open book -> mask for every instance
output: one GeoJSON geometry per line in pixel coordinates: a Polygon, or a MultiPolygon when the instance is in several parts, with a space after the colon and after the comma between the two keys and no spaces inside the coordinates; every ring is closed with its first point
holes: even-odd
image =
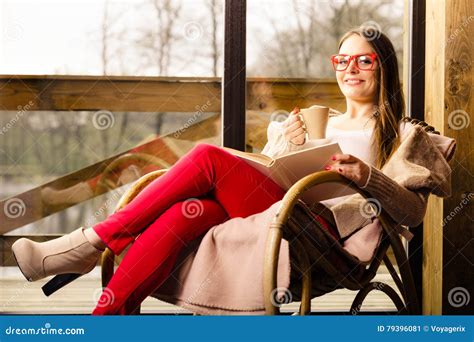
{"type": "MultiPolygon", "coordinates": [[[[285,190],[287,190],[300,179],[312,173],[324,170],[324,166],[328,164],[332,155],[342,152],[338,143],[334,142],[286,154],[275,159],[263,154],[243,152],[231,148],[223,147],[226,150],[242,159],[265,175],[269,177],[285,190]]],[[[331,182],[316,186],[304,192],[302,198],[305,203],[309,204],[327,199],[348,195],[356,193],[353,189],[340,183],[331,182]]]]}

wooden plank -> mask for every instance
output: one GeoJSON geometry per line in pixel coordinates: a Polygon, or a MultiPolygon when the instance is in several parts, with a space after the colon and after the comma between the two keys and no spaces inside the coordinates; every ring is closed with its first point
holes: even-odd
{"type": "MultiPolygon", "coordinates": [[[[219,78],[176,78],[128,77],[28,76],[0,75],[0,110],[8,110],[19,111],[24,109],[26,115],[29,110],[73,111],[86,110],[95,111],[101,109],[113,111],[133,111],[156,112],[160,111],[179,112],[194,112],[199,110],[209,112],[221,112],[221,82],[219,78]]],[[[290,110],[297,105],[302,108],[317,103],[323,104],[344,111],[345,101],[335,80],[323,79],[289,79],[267,78],[248,78],[247,83],[247,110],[271,113],[276,110],[290,110]]]]}
{"type": "Polygon", "coordinates": [[[453,196],[441,202],[444,222],[440,229],[443,233],[443,251],[442,314],[459,315],[471,315],[474,311],[474,270],[473,266],[474,254],[474,155],[474,115],[474,67],[473,63],[474,47],[474,2],[470,0],[447,0],[445,7],[445,32],[446,41],[444,47],[445,75],[444,84],[440,85],[444,93],[444,107],[440,108],[444,125],[444,133],[456,139],[457,143],[457,150],[453,166],[452,183],[453,187],[453,196]]]}
{"type": "Polygon", "coordinates": [[[0,108],[6,110],[18,110],[19,106],[24,107],[31,103],[28,110],[87,110],[94,111],[102,109],[113,111],[132,111],[155,112],[165,111],[194,112],[205,104],[208,112],[220,112],[220,84],[215,81],[200,81],[196,82],[160,79],[156,81],[152,80],[112,80],[101,78],[93,79],[47,78],[43,79],[14,77],[10,79],[0,78],[0,108]]]}
{"type": "Polygon", "coordinates": [[[296,106],[303,108],[310,106],[314,104],[319,104],[331,107],[341,111],[345,110],[345,99],[340,90],[336,81],[332,80],[316,80],[312,82],[297,80],[277,81],[269,79],[252,79],[248,81],[247,90],[247,109],[251,110],[262,111],[271,113],[277,110],[285,110],[290,111],[296,106]]]}
{"type": "MultiPolygon", "coordinates": [[[[438,129],[444,135],[444,112],[443,108],[444,94],[444,50],[443,46],[445,34],[445,0],[440,1],[434,0],[428,0],[426,4],[426,31],[431,33],[426,38],[426,84],[431,85],[425,89],[425,120],[438,129]]],[[[425,231],[423,242],[424,246],[423,257],[424,261],[423,266],[423,303],[422,310],[424,315],[441,315],[442,279],[442,229],[441,225],[443,212],[442,211],[442,200],[431,195],[428,202],[428,207],[424,223],[425,231]]]]}
{"type": "MultiPolygon", "coordinates": [[[[41,287],[46,281],[27,282],[16,268],[0,268],[0,275],[3,279],[0,283],[0,314],[91,314],[100,293],[100,269],[96,268],[90,273],[81,277],[48,298],[43,295],[41,287]]],[[[312,300],[312,311],[318,313],[324,312],[343,313],[349,313],[350,306],[356,294],[355,291],[340,289],[312,300]]],[[[182,308],[148,297],[142,305],[142,312],[150,314],[185,314],[190,312],[182,308]]],[[[362,311],[376,311],[391,310],[395,308],[386,295],[379,291],[375,291],[370,294],[362,307],[362,311]]],[[[384,282],[395,289],[396,287],[388,273],[382,268],[382,273],[376,275],[374,280],[384,282]]],[[[282,312],[294,312],[298,310],[299,302],[294,302],[282,306],[282,312]]]]}

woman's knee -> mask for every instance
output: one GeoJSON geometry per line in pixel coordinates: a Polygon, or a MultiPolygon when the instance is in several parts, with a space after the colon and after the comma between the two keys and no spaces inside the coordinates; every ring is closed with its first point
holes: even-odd
{"type": "Polygon", "coordinates": [[[194,156],[198,158],[203,162],[211,163],[213,168],[220,166],[225,168],[226,167],[230,167],[242,161],[237,157],[231,153],[219,146],[213,145],[206,143],[200,143],[194,147],[194,156]]]}
{"type": "Polygon", "coordinates": [[[207,165],[210,170],[214,170],[219,165],[232,165],[239,161],[239,159],[230,153],[218,146],[205,143],[199,143],[190,151],[189,155],[190,161],[194,163],[198,163],[201,165],[207,165]]]}
{"type": "Polygon", "coordinates": [[[219,147],[218,146],[206,143],[199,143],[192,148],[192,152],[200,154],[205,153],[207,154],[212,153],[218,152],[218,153],[222,151],[223,150],[219,147]]]}

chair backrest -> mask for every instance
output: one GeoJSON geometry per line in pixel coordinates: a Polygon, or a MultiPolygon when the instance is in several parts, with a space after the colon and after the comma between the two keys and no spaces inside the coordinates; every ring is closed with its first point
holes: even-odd
{"type": "Polygon", "coordinates": [[[413,118],[406,116],[405,116],[400,120],[404,122],[409,122],[413,124],[414,125],[419,125],[423,127],[424,127],[425,131],[435,134],[441,135],[440,134],[440,132],[435,130],[435,128],[424,121],[413,118]]]}

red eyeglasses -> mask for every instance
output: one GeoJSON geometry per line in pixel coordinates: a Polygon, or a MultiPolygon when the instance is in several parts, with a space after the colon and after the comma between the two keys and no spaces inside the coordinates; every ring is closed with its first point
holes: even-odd
{"type": "Polygon", "coordinates": [[[347,55],[345,54],[336,54],[331,56],[331,60],[333,67],[335,71],[342,71],[346,70],[352,60],[356,61],[355,62],[356,69],[367,71],[371,71],[375,69],[375,61],[377,58],[377,53],[372,53],[370,54],[347,55]]]}

